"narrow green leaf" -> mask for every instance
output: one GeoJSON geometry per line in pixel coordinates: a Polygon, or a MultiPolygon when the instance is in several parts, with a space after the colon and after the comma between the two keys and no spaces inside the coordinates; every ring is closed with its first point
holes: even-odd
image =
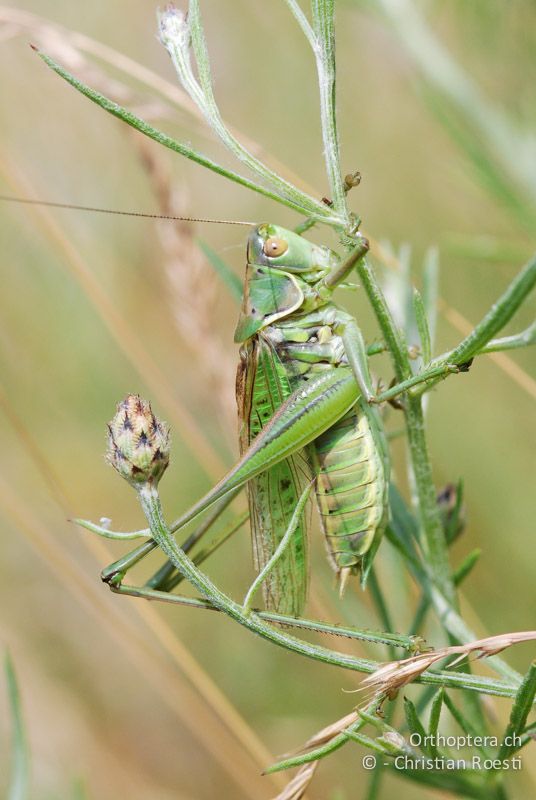
{"type": "Polygon", "coordinates": [[[435,345],[435,340],[438,310],[439,278],[439,255],[436,247],[432,247],[427,250],[424,260],[422,278],[423,282],[422,289],[422,299],[429,332],[430,344],[430,349],[432,353],[435,345]]]}
{"type": "Polygon", "coordinates": [[[329,181],[332,205],[335,211],[345,219],[349,219],[346,201],[346,194],[340,166],[340,151],[337,125],[335,99],[336,75],[334,18],[335,4],[334,0],[311,0],[311,11],[315,40],[314,52],[317,68],[320,99],[320,111],[325,165],[329,181]]]}
{"type": "Polygon", "coordinates": [[[385,718],[370,710],[357,708],[357,712],[363,723],[368,723],[382,734],[396,732],[394,728],[386,722],[385,718]]]}
{"type": "Polygon", "coordinates": [[[303,618],[291,617],[273,612],[259,611],[258,613],[260,617],[270,622],[274,622],[285,626],[299,629],[310,630],[322,633],[366,641],[376,644],[384,644],[390,647],[400,647],[410,652],[414,651],[415,637],[397,633],[393,633],[368,629],[360,629],[344,625],[303,618]]]}
{"type": "Polygon", "coordinates": [[[506,289],[480,321],[458,346],[434,360],[433,364],[451,364],[462,365],[475,356],[510,320],[532,291],[536,285],[536,253],[524,266],[510,283],[506,289]]]}
{"type": "Polygon", "coordinates": [[[413,309],[419,335],[422,358],[425,365],[429,363],[431,359],[431,336],[426,316],[426,312],[422,296],[416,288],[413,289],[413,309]]]}
{"type": "MultiPolygon", "coordinates": [[[[457,708],[449,695],[445,693],[444,698],[444,702],[449,711],[465,734],[472,737],[477,741],[482,738],[482,734],[472,725],[464,714],[457,708]]],[[[475,741],[475,746],[486,756],[490,755],[486,747],[482,745],[476,745],[475,741]]]]}
{"type": "Polygon", "coordinates": [[[394,628],[384,595],[379,583],[374,569],[371,569],[369,577],[368,586],[370,590],[372,598],[380,619],[381,624],[385,630],[389,631],[394,628]]]}
{"type": "Polygon", "coordinates": [[[404,709],[407,725],[411,735],[413,734],[419,737],[419,749],[427,755],[432,756],[433,754],[431,749],[426,741],[427,735],[424,727],[419,718],[413,702],[408,698],[404,696],[404,709]]]}
{"type": "Polygon", "coordinates": [[[480,548],[476,548],[468,554],[454,572],[453,575],[453,579],[456,586],[460,585],[470,573],[480,558],[482,552],[480,548]]]}
{"type": "Polygon", "coordinates": [[[5,655],[5,671],[11,716],[12,732],[11,763],[11,774],[8,792],[8,800],[25,800],[28,796],[29,770],[29,757],[27,741],[22,717],[20,696],[17,682],[12,662],[8,654],[5,655]]]}
{"type": "Polygon", "coordinates": [[[536,344],[536,321],[518,334],[491,340],[479,351],[479,355],[485,353],[497,352],[530,346],[536,344]]]}
{"type": "Polygon", "coordinates": [[[379,743],[375,740],[365,735],[353,732],[349,730],[344,733],[348,738],[357,743],[383,755],[387,752],[384,747],[379,743]]]}
{"type": "Polygon", "coordinates": [[[357,733],[364,726],[365,722],[361,719],[354,723],[337,735],[318,747],[306,753],[301,753],[295,756],[291,756],[285,759],[271,765],[265,770],[265,774],[269,774],[301,766],[304,764],[324,758],[350,741],[349,733],[357,733]]]}
{"type": "Polygon", "coordinates": [[[188,15],[188,21],[191,38],[191,44],[198,71],[199,81],[205,97],[210,99],[215,105],[213,90],[213,82],[210,65],[210,61],[199,6],[197,0],[189,0],[188,15]]]}
{"type": "Polygon", "coordinates": [[[519,750],[520,749],[530,742],[536,742],[536,722],[535,722],[525,728],[522,735],[520,738],[519,750]]]}
{"type": "Polygon", "coordinates": [[[386,534],[392,543],[411,561],[420,569],[420,564],[415,544],[418,538],[418,529],[416,521],[414,517],[408,508],[402,496],[395,485],[392,482],[389,488],[389,498],[391,513],[391,519],[387,528],[386,534]]]}
{"type": "MultiPolygon", "coordinates": [[[[429,733],[431,737],[436,738],[438,731],[440,718],[443,702],[445,692],[442,686],[434,695],[431,706],[429,724],[429,733]]],[[[437,754],[437,748],[434,744],[434,749],[437,754]]]]}
{"type": "Polygon", "coordinates": [[[227,264],[204,240],[198,239],[197,242],[210,264],[221,279],[224,284],[230,292],[234,299],[240,301],[242,296],[243,285],[241,280],[231,269],[227,264]]]}
{"type": "Polygon", "coordinates": [[[491,795],[479,786],[469,780],[460,772],[442,770],[424,769],[410,767],[407,769],[395,769],[396,775],[399,775],[421,785],[437,789],[444,795],[448,792],[463,798],[474,798],[474,800],[491,800],[491,795]]]}
{"type": "Polygon", "coordinates": [[[364,800],[378,800],[382,779],[385,771],[382,768],[381,762],[377,761],[375,768],[371,771],[368,785],[364,800]]]}
{"type": "Polygon", "coordinates": [[[518,749],[521,744],[521,735],[525,727],[528,715],[532,707],[536,692],[536,660],[530,666],[520,686],[513,704],[508,725],[507,725],[499,751],[498,758],[505,759],[518,749]]]}
{"type": "Polygon", "coordinates": [[[311,25],[296,0],[284,0],[300,26],[310,45],[314,53],[317,45],[317,41],[311,25]]]}
{"type": "Polygon", "coordinates": [[[303,207],[298,203],[244,177],[235,172],[224,167],[185,144],[178,141],[155,128],[145,121],[131,112],[80,81],[46,54],[39,53],[40,57],[49,67],[78,91],[109,113],[123,121],[149,138],[208,169],[253,191],[263,195],[307,216],[315,216],[320,220],[330,222],[324,218],[329,216],[329,211],[317,210],[303,207]]]}
{"type": "Polygon", "coordinates": [[[426,616],[431,606],[431,601],[429,596],[424,591],[421,595],[411,623],[409,629],[415,636],[422,630],[426,616]]]}
{"type": "MultiPolygon", "coordinates": [[[[184,19],[182,13],[173,8],[164,11],[159,16],[160,21],[161,41],[168,51],[175,67],[179,79],[185,89],[204,115],[207,122],[227,149],[260,178],[262,183],[272,187],[279,197],[283,197],[304,210],[308,209],[317,218],[333,217],[331,211],[317,199],[308,195],[269,168],[259,159],[244,147],[224,122],[214,96],[213,83],[208,52],[198,0],[189,0],[187,28],[189,39],[179,29],[183,27],[184,19]],[[191,47],[197,69],[196,79],[192,67],[189,47],[191,47]],[[177,27],[177,17],[182,21],[177,27]]],[[[332,223],[345,221],[331,219],[332,223]]]]}

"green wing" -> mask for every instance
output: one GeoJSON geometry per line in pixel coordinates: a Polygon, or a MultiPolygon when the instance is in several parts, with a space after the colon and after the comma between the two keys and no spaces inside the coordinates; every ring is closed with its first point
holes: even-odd
{"type": "MultiPolygon", "coordinates": [[[[248,491],[251,530],[255,568],[260,571],[273,554],[287,529],[299,498],[311,477],[310,466],[304,451],[300,451],[248,482],[248,491]]],[[[242,454],[291,393],[289,382],[283,366],[268,342],[261,337],[256,337],[242,347],[240,364],[237,377],[237,400],[241,424],[240,446],[242,454]]],[[[305,511],[285,552],[263,584],[264,601],[267,608],[285,614],[299,616],[305,604],[308,584],[308,517],[305,511]]]]}

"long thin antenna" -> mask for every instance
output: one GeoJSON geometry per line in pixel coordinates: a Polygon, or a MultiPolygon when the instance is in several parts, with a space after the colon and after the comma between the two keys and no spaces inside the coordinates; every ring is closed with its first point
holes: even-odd
{"type": "Polygon", "coordinates": [[[49,201],[5,195],[0,194],[0,201],[31,205],[45,206],[49,207],[99,213],[151,219],[159,219],[169,221],[181,221],[220,224],[225,224],[244,225],[250,227],[258,224],[254,222],[231,220],[220,220],[205,218],[188,217],[148,213],[113,209],[108,209],[49,201]]]}

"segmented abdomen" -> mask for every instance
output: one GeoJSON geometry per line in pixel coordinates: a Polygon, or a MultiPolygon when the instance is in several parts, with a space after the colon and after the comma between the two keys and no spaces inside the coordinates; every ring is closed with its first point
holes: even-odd
{"type": "Polygon", "coordinates": [[[317,472],[316,497],[329,554],[337,573],[346,570],[355,571],[365,554],[371,547],[376,534],[381,535],[384,522],[386,482],[384,467],[376,440],[366,415],[358,404],[311,445],[311,456],[317,472]]]}

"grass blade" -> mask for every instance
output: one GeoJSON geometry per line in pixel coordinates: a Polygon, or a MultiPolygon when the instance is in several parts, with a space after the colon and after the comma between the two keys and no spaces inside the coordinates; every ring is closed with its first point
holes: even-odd
{"type": "Polygon", "coordinates": [[[8,800],[26,800],[28,796],[29,770],[29,756],[27,740],[22,717],[20,696],[17,682],[12,662],[10,656],[6,653],[5,662],[5,670],[12,726],[11,778],[8,793],[8,800]]]}
{"type": "Polygon", "coordinates": [[[423,299],[419,291],[415,287],[413,294],[413,309],[419,335],[422,357],[424,364],[428,364],[431,359],[431,337],[424,304],[423,299]]]}
{"type": "Polygon", "coordinates": [[[208,261],[223,283],[230,292],[234,299],[240,302],[243,288],[242,281],[230,268],[224,260],[203,240],[199,239],[198,244],[208,261]]]}
{"type": "Polygon", "coordinates": [[[470,737],[475,741],[475,746],[481,751],[483,755],[487,757],[489,754],[484,746],[477,744],[481,737],[481,733],[475,729],[471,722],[467,718],[455,705],[449,695],[445,693],[444,698],[444,702],[451,714],[465,734],[470,737]]]}
{"type": "Polygon", "coordinates": [[[441,687],[436,693],[433,698],[431,705],[429,724],[430,750],[433,757],[439,757],[439,752],[437,746],[435,743],[437,737],[445,690],[441,687]]]}
{"type": "Polygon", "coordinates": [[[406,722],[410,733],[416,735],[421,743],[419,746],[423,753],[430,756],[433,755],[427,743],[426,731],[419,718],[414,703],[408,698],[404,696],[404,710],[406,718],[406,722]]]}
{"type": "Polygon", "coordinates": [[[324,212],[321,208],[317,209],[304,208],[299,204],[268,189],[224,167],[185,144],[174,139],[151,125],[130,111],[80,81],[46,54],[39,52],[41,59],[55,72],[86,97],[109,113],[125,122],[136,130],[165,147],[234,182],[284,205],[306,216],[312,215],[324,221],[330,216],[329,212],[324,212]]]}
{"type": "Polygon", "coordinates": [[[437,321],[438,308],[439,266],[439,255],[436,247],[432,247],[427,250],[424,260],[422,279],[423,283],[422,288],[422,297],[428,328],[430,339],[430,348],[432,352],[434,350],[437,321]]]}
{"type": "Polygon", "coordinates": [[[527,718],[533,704],[536,691],[536,661],[534,661],[529,668],[518,691],[512,707],[510,719],[505,731],[498,755],[498,759],[505,759],[518,749],[521,744],[521,735],[525,727],[527,718]]]}

